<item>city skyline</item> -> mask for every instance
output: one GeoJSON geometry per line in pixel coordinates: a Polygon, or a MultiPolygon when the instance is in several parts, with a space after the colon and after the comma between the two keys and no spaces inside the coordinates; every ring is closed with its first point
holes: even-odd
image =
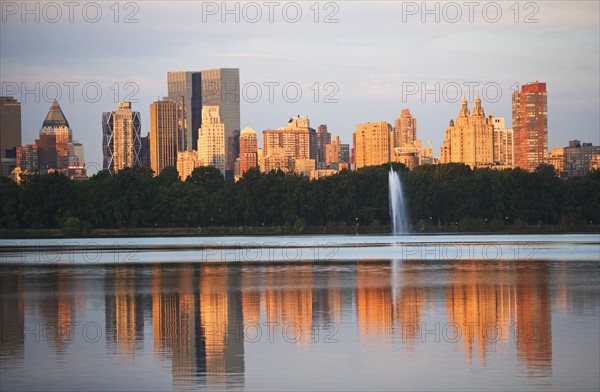
{"type": "MultiPolygon", "coordinates": [[[[7,14],[1,26],[2,95],[15,95],[23,104],[23,144],[32,143],[38,131],[39,118],[44,116],[57,85],[63,91],[59,101],[86,149],[86,161],[101,164],[101,131],[97,123],[101,112],[112,110],[129,96],[140,101],[131,105],[140,112],[143,136],[149,131],[149,104],[167,95],[166,74],[173,71],[233,67],[240,68],[241,100],[241,128],[249,126],[256,130],[261,145],[262,130],[275,128],[293,114],[308,115],[314,124],[327,124],[332,135],[339,135],[343,143],[349,143],[356,124],[384,120],[392,124],[404,107],[419,121],[420,139],[432,141],[434,151],[439,151],[448,120],[454,117],[461,95],[466,95],[471,107],[478,91],[488,114],[505,117],[510,129],[511,96],[516,86],[541,79],[548,84],[548,147],[565,146],[574,138],[598,144],[599,64],[598,3],[581,1],[540,3],[532,18],[536,23],[525,23],[524,18],[535,10],[522,9],[516,24],[510,5],[501,3],[502,17],[496,24],[486,21],[478,9],[471,24],[466,8],[460,21],[451,24],[441,2],[439,20],[425,14],[407,15],[400,4],[382,3],[367,5],[338,1],[335,8],[327,9],[320,3],[319,23],[314,22],[314,12],[303,2],[302,19],[297,23],[287,23],[277,12],[274,22],[247,23],[243,14],[238,24],[230,17],[223,24],[219,15],[202,15],[202,2],[164,4],[145,2],[137,3],[136,23],[124,24],[122,19],[136,10],[121,9],[120,22],[115,24],[111,9],[103,9],[103,19],[93,25],[80,18],[69,24],[66,9],[60,22],[48,24],[42,16],[39,23],[7,14]],[[156,29],[162,19],[176,16],[180,23],[171,31],[164,31],[149,51],[143,48],[146,37],[156,29]],[[83,87],[96,82],[103,95],[94,103],[83,98],[83,87]],[[366,36],[354,29],[364,21],[378,19],[376,32],[366,36]],[[298,102],[292,102],[298,85],[303,95],[298,102]],[[39,93],[23,93],[22,88],[34,90],[39,82],[39,93]],[[282,98],[282,89],[289,86],[287,100],[282,98]],[[337,23],[322,23],[329,14],[337,23]],[[269,103],[268,94],[272,86],[274,100],[269,103]],[[114,48],[109,57],[101,48],[114,48]],[[66,27],[71,34],[58,35],[66,27]],[[494,97],[499,86],[501,97],[494,97]],[[456,86],[461,89],[455,100],[456,86]]],[[[94,88],[88,88],[88,98],[93,98],[94,88]]]]}

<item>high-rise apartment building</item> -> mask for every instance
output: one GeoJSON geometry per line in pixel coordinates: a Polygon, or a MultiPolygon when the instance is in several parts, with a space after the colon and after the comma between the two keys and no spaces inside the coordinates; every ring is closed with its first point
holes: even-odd
{"type": "Polygon", "coordinates": [[[507,129],[505,126],[505,121],[503,117],[498,117],[490,116],[490,119],[493,126],[493,164],[503,168],[510,168],[514,167],[514,133],[512,129],[507,129]]]}
{"type": "Polygon", "coordinates": [[[318,127],[317,134],[317,148],[316,163],[318,169],[324,169],[327,165],[326,152],[326,146],[332,142],[331,133],[327,129],[327,125],[322,124],[318,127]]]}
{"type": "Polygon", "coordinates": [[[547,108],[547,96],[546,83],[537,82],[526,84],[521,86],[521,90],[513,93],[512,98],[512,110],[515,150],[514,157],[516,166],[529,171],[533,171],[536,167],[545,162],[548,147],[547,108]]]}
{"type": "Polygon", "coordinates": [[[240,143],[239,166],[239,170],[240,176],[243,176],[245,172],[252,168],[258,167],[258,151],[257,134],[251,127],[247,127],[240,133],[240,143]]]}
{"type": "Polygon", "coordinates": [[[0,175],[8,176],[17,165],[16,149],[21,146],[21,103],[12,97],[1,96],[0,99],[0,152],[1,166],[0,175]]]}
{"type": "Polygon", "coordinates": [[[201,127],[201,110],[202,106],[201,93],[201,72],[189,71],[181,71],[177,72],[167,72],[168,98],[173,101],[181,102],[182,118],[183,120],[178,142],[180,151],[186,150],[188,151],[197,150],[198,129],[201,127]]]}
{"type": "Polygon", "coordinates": [[[354,146],[354,159],[355,169],[359,169],[366,166],[386,164],[390,161],[390,152],[393,145],[393,133],[392,126],[388,123],[384,121],[373,122],[357,125],[356,130],[353,136],[354,146]]]}
{"type": "Polygon", "coordinates": [[[29,144],[17,147],[16,152],[16,166],[20,168],[20,174],[33,174],[37,173],[39,168],[38,155],[38,146],[35,144],[29,144]]]}
{"type": "Polygon", "coordinates": [[[349,163],[349,145],[341,143],[339,136],[335,136],[331,142],[326,145],[326,156],[324,168],[325,167],[329,168],[334,166],[337,167],[339,163],[349,163]]]}
{"type": "Polygon", "coordinates": [[[190,176],[195,168],[199,166],[198,161],[198,155],[196,151],[179,151],[177,154],[177,170],[181,180],[184,181],[190,176]]]}
{"type": "Polygon", "coordinates": [[[564,173],[566,177],[583,176],[589,172],[590,168],[590,164],[594,158],[595,155],[600,154],[600,146],[593,146],[592,143],[581,143],[580,140],[572,140],[567,147],[564,148],[564,173]]]}
{"type": "Polygon", "coordinates": [[[212,166],[220,170],[225,177],[226,166],[225,165],[225,125],[222,121],[220,115],[220,106],[203,105],[202,112],[202,125],[199,131],[198,144],[198,158],[200,166],[212,166]]]}
{"type": "Polygon", "coordinates": [[[115,173],[127,167],[131,167],[135,165],[140,165],[140,161],[139,157],[141,145],[140,135],[141,127],[140,113],[132,110],[131,102],[121,101],[117,110],[110,112],[104,112],[102,116],[103,140],[103,169],[107,170],[111,173],[115,173]]]}
{"type": "Polygon", "coordinates": [[[411,114],[409,109],[403,109],[401,112],[401,116],[395,120],[395,147],[412,147],[417,138],[417,134],[416,119],[411,114]]]}
{"type": "MultiPolygon", "coordinates": [[[[293,171],[294,160],[304,159],[315,159],[311,157],[317,152],[311,153],[311,134],[310,121],[308,117],[298,116],[288,120],[287,127],[283,127],[276,130],[263,130],[263,153],[265,158],[283,153],[283,156],[289,158],[285,160],[287,163],[285,170],[289,171],[293,171]]],[[[281,158],[277,158],[278,162],[284,160],[281,158]]]]}
{"type": "Polygon", "coordinates": [[[235,159],[238,157],[233,153],[227,152],[235,146],[234,133],[240,130],[240,88],[239,69],[235,68],[218,68],[218,69],[201,70],[201,97],[202,107],[206,106],[219,107],[218,113],[221,122],[224,126],[225,135],[224,136],[225,150],[224,154],[225,166],[226,171],[232,174],[234,170],[235,159]]]}
{"type": "Polygon", "coordinates": [[[552,165],[555,169],[556,174],[560,176],[564,171],[564,148],[561,147],[557,148],[552,148],[548,155],[548,159],[547,157],[548,164],[552,165]]]}
{"type": "Polygon", "coordinates": [[[477,95],[472,113],[469,112],[466,99],[462,99],[460,112],[455,121],[451,120],[446,132],[441,151],[441,163],[460,162],[464,163],[472,167],[489,166],[493,165],[493,125],[489,118],[485,117],[484,111],[481,105],[481,99],[477,95]]]}
{"type": "Polygon", "coordinates": [[[150,166],[156,176],[166,167],[169,166],[176,167],[177,163],[177,152],[180,151],[179,144],[179,135],[181,134],[183,121],[182,114],[182,103],[178,101],[173,101],[168,99],[153,102],[150,106],[150,131],[149,135],[150,141],[150,166]]]}

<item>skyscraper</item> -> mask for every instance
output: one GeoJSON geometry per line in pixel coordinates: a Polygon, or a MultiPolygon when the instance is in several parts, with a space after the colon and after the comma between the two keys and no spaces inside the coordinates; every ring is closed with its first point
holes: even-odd
{"type": "Polygon", "coordinates": [[[317,134],[317,151],[316,160],[317,160],[316,164],[318,169],[321,169],[327,166],[328,164],[326,161],[326,146],[332,142],[331,135],[327,129],[327,125],[322,124],[318,127],[317,134]]]}
{"type": "Polygon", "coordinates": [[[219,108],[218,113],[219,113],[220,121],[224,126],[225,136],[224,134],[225,151],[224,156],[226,157],[225,168],[228,172],[233,173],[236,156],[227,152],[234,144],[233,138],[235,130],[240,130],[240,92],[239,69],[235,68],[219,68],[201,71],[201,89],[202,107],[207,106],[215,106],[219,108]]]}
{"type": "Polygon", "coordinates": [[[153,102],[150,106],[150,131],[149,135],[150,141],[150,166],[156,176],[166,167],[171,166],[176,167],[177,163],[177,153],[180,149],[178,136],[181,134],[183,121],[182,103],[178,101],[174,101],[167,99],[153,102]]]}
{"type": "Polygon", "coordinates": [[[255,131],[250,127],[246,127],[240,134],[240,155],[239,153],[240,176],[243,176],[245,172],[252,168],[258,167],[258,150],[257,135],[255,131]]]}
{"type": "Polygon", "coordinates": [[[514,134],[512,129],[507,129],[505,126],[505,121],[503,117],[495,117],[491,116],[490,119],[493,126],[493,160],[495,165],[499,165],[506,168],[510,168],[514,167],[514,134]]]}
{"type": "Polygon", "coordinates": [[[412,147],[417,138],[416,131],[416,119],[411,114],[409,109],[403,109],[401,112],[401,116],[395,120],[395,147],[412,147]]]}
{"type": "Polygon", "coordinates": [[[536,167],[545,162],[548,146],[547,111],[547,96],[546,83],[537,82],[522,85],[521,90],[513,93],[512,100],[512,107],[515,153],[515,166],[522,168],[529,171],[533,171],[536,167]]]}
{"type": "Polygon", "coordinates": [[[384,164],[390,162],[390,151],[393,144],[392,133],[392,126],[384,121],[361,124],[357,125],[356,130],[353,136],[354,146],[354,152],[355,170],[367,166],[384,164]]]}
{"type": "Polygon", "coordinates": [[[441,150],[441,156],[440,160],[442,163],[459,162],[467,164],[473,168],[477,166],[489,166],[493,164],[493,126],[490,119],[486,118],[481,103],[481,99],[477,95],[472,113],[469,113],[466,98],[462,99],[460,112],[455,121],[450,120],[450,124],[447,129],[441,150]]]}
{"type": "Polygon", "coordinates": [[[141,128],[140,113],[132,110],[131,106],[131,102],[121,101],[117,110],[110,112],[104,112],[102,116],[103,142],[103,169],[107,170],[111,173],[115,173],[127,167],[131,167],[135,165],[141,165],[140,159],[141,139],[141,128]]]}
{"type": "Polygon", "coordinates": [[[40,130],[40,135],[55,135],[57,143],[72,143],[72,132],[61,108],[55,98],[51,105],[40,130]]]}
{"type": "Polygon", "coordinates": [[[199,131],[198,144],[198,156],[200,166],[212,166],[220,170],[225,177],[225,125],[222,121],[220,115],[220,108],[216,106],[203,105],[202,112],[202,125],[199,131]]]}
{"type": "Polygon", "coordinates": [[[11,97],[2,96],[0,99],[0,152],[1,166],[0,175],[8,176],[12,170],[16,165],[16,148],[21,146],[21,103],[11,97]]]}
{"type": "Polygon", "coordinates": [[[184,120],[181,133],[179,137],[178,143],[180,151],[186,150],[188,151],[197,150],[198,129],[201,125],[201,110],[202,106],[201,93],[201,73],[192,71],[181,71],[177,72],[167,72],[168,94],[168,98],[173,101],[181,102],[184,120]]]}

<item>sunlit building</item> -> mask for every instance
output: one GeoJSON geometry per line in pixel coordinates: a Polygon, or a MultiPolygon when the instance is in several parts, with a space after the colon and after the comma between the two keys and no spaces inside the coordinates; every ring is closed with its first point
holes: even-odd
{"type": "Polygon", "coordinates": [[[390,162],[390,154],[393,143],[393,134],[391,125],[384,121],[373,122],[357,125],[356,130],[353,136],[354,146],[355,170],[366,166],[379,165],[390,162]]]}
{"type": "Polygon", "coordinates": [[[496,168],[510,168],[514,167],[514,133],[512,129],[507,129],[505,126],[505,121],[503,117],[497,117],[491,116],[490,119],[493,126],[493,161],[496,168]]]}
{"type": "Polygon", "coordinates": [[[103,169],[107,170],[113,174],[127,167],[131,167],[137,165],[141,165],[140,160],[140,154],[141,142],[140,138],[141,128],[140,113],[132,110],[131,102],[121,101],[117,110],[110,112],[104,112],[102,116],[103,144],[103,169]]]}
{"type": "Polygon", "coordinates": [[[395,120],[395,142],[394,147],[412,147],[417,139],[417,125],[416,127],[417,120],[411,114],[409,109],[403,109],[401,112],[401,116],[395,120]]]}
{"type": "Polygon", "coordinates": [[[547,97],[546,83],[537,82],[526,84],[521,86],[521,90],[513,93],[512,98],[512,109],[515,151],[514,156],[515,166],[529,171],[533,171],[541,164],[545,163],[546,155],[548,150],[547,97]]]}
{"type": "Polygon", "coordinates": [[[149,135],[150,141],[150,164],[155,176],[160,174],[163,169],[168,166],[176,167],[177,163],[177,153],[180,149],[178,144],[182,130],[183,120],[181,106],[181,102],[165,99],[153,102],[150,106],[150,131],[149,135]]]}
{"type": "Polygon", "coordinates": [[[240,134],[240,142],[239,165],[239,173],[242,177],[249,169],[253,168],[258,167],[258,148],[257,135],[255,131],[250,127],[246,127],[240,134]]]}
{"type": "Polygon", "coordinates": [[[317,169],[324,169],[327,165],[327,158],[326,146],[332,143],[331,134],[327,129],[327,125],[322,124],[318,127],[317,134],[317,154],[316,161],[317,169]]]}
{"type": "Polygon", "coordinates": [[[547,162],[555,168],[556,174],[560,176],[564,171],[564,148],[560,147],[558,148],[552,148],[548,155],[547,162]]]}
{"type": "Polygon", "coordinates": [[[325,168],[331,168],[333,164],[333,166],[337,167],[339,163],[349,163],[349,145],[341,143],[339,136],[335,136],[330,143],[325,146],[325,168]]]}
{"type": "Polygon", "coordinates": [[[203,106],[202,111],[202,126],[199,131],[198,144],[198,158],[200,166],[211,166],[220,170],[223,175],[225,175],[226,166],[225,159],[225,125],[221,120],[219,106],[203,106]]]}
{"type": "Polygon", "coordinates": [[[311,133],[310,122],[307,117],[298,116],[289,120],[287,127],[283,127],[276,130],[263,130],[263,153],[265,158],[273,156],[277,156],[276,161],[286,161],[285,171],[294,171],[294,160],[312,159],[311,148],[311,133]],[[280,155],[282,150],[285,159],[281,159],[280,155]]]}
{"type": "Polygon", "coordinates": [[[390,161],[404,164],[407,168],[411,170],[418,166],[419,162],[419,150],[415,147],[395,147],[390,157],[390,161]]]}
{"type": "Polygon", "coordinates": [[[190,176],[195,168],[199,166],[198,159],[198,155],[196,151],[179,151],[177,154],[177,169],[180,179],[184,181],[190,176]]]}
{"type": "Polygon", "coordinates": [[[493,125],[489,118],[485,117],[484,111],[481,105],[481,99],[477,95],[472,113],[469,112],[466,99],[462,98],[461,107],[458,116],[455,121],[451,120],[445,134],[445,138],[440,152],[441,158],[441,163],[459,162],[467,164],[472,168],[476,167],[489,166],[493,165],[493,125]]]}

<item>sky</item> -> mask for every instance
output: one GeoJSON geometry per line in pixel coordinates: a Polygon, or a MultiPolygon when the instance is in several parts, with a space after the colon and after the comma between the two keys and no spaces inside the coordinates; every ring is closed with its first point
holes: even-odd
{"type": "Polygon", "coordinates": [[[240,68],[241,126],[255,128],[262,145],[262,130],[283,127],[291,116],[309,116],[313,128],[326,123],[330,132],[349,144],[357,124],[382,120],[393,124],[403,108],[408,108],[417,120],[417,138],[431,142],[437,157],[450,119],[456,118],[463,94],[472,108],[476,93],[480,95],[485,114],[505,117],[507,126],[511,126],[511,93],[522,84],[535,81],[547,82],[549,147],[563,147],[573,138],[600,145],[600,2],[596,1],[319,1],[257,1],[253,2],[171,1],[84,1],[26,2],[1,0],[0,77],[2,95],[10,95],[22,102],[22,144],[34,143],[53,98],[57,98],[72,129],[74,138],[83,144],[89,175],[102,166],[102,112],[117,109],[119,100],[131,100],[133,109],[141,113],[143,137],[149,131],[149,105],[167,94],[167,71],[194,71],[213,68],[240,68]]]}

